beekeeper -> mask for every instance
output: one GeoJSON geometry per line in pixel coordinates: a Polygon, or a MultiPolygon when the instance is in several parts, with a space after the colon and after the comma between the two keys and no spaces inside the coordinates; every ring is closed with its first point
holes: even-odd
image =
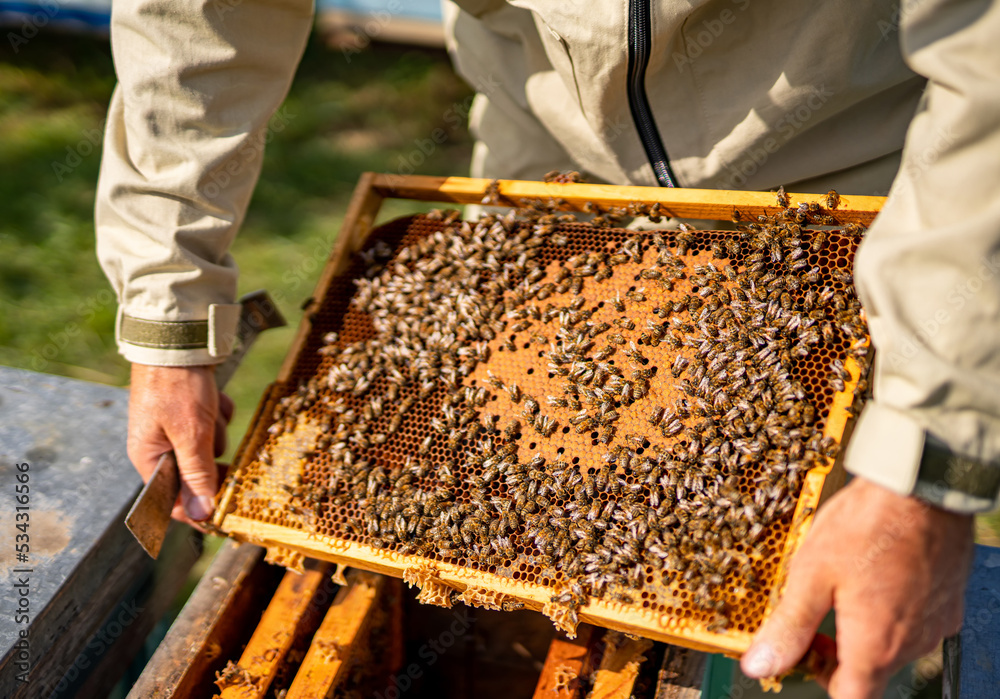
{"type": "MultiPolygon", "coordinates": [[[[784,185],[788,191],[890,195],[857,255],[855,275],[878,353],[874,391],[851,440],[846,467],[857,477],[822,509],[792,568],[782,601],[741,663],[745,673],[756,678],[786,671],[805,653],[824,614],[836,607],[839,666],[821,681],[837,699],[878,696],[892,672],[958,630],[972,543],[972,514],[994,508],[1000,477],[1000,5],[984,0],[857,1],[814,3],[768,0],[629,1],[624,3],[467,0],[444,6],[450,47],[458,70],[478,91],[470,123],[477,140],[471,172],[478,177],[537,178],[550,169],[574,169],[614,184],[762,190],[784,185]]],[[[117,344],[132,366],[128,454],[144,478],[164,451],[175,449],[183,482],[181,518],[209,518],[219,478],[214,459],[232,405],[215,390],[212,367],[229,355],[238,315],[235,263],[227,251],[242,221],[260,168],[268,120],[284,99],[312,25],[310,0],[134,0],[113,6],[111,42],[120,82],[110,106],[96,210],[99,258],[119,297],[117,344]]]]}

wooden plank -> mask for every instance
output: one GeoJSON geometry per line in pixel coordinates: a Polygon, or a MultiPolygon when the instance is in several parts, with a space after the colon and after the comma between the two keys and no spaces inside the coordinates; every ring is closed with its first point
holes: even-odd
{"type": "MultiPolygon", "coordinates": [[[[632,202],[660,202],[661,208],[667,215],[681,218],[711,220],[731,220],[734,207],[749,217],[779,213],[774,193],[760,192],[582,184],[562,184],[508,180],[498,180],[501,205],[516,206],[524,199],[562,199],[569,210],[581,210],[585,203],[592,202],[604,206],[625,206],[632,202]]],[[[481,202],[491,181],[486,179],[450,177],[407,176],[383,174],[374,176],[373,185],[385,197],[468,204],[481,202]]],[[[884,203],[885,197],[843,195],[839,207],[828,212],[840,223],[870,224],[884,203]]],[[[825,206],[823,194],[789,193],[790,206],[814,202],[825,206]]]]}
{"type": "Polygon", "coordinates": [[[186,583],[189,572],[202,554],[201,534],[181,523],[173,522],[168,530],[160,553],[149,578],[124,601],[105,623],[97,641],[109,644],[82,684],[75,691],[75,697],[95,697],[108,695],[122,675],[123,671],[142,648],[144,640],[167,612],[186,583]]]}
{"type": "Polygon", "coordinates": [[[588,624],[578,626],[576,638],[570,640],[558,634],[551,643],[532,699],[582,699],[586,685],[586,679],[592,670],[593,644],[601,638],[603,632],[588,624]]]}
{"type": "Polygon", "coordinates": [[[653,647],[652,641],[644,638],[630,638],[618,632],[610,631],[604,634],[605,647],[599,666],[594,676],[594,683],[588,699],[629,699],[638,676],[642,662],[646,659],[644,654],[653,647]]]}
{"type": "Polygon", "coordinates": [[[844,467],[846,448],[857,422],[856,417],[849,410],[854,403],[854,392],[861,379],[861,365],[852,357],[848,357],[843,365],[850,375],[843,390],[835,393],[832,398],[824,430],[824,436],[834,438],[841,447],[835,459],[825,458],[823,463],[810,470],[805,477],[781,555],[779,569],[774,579],[765,616],[769,615],[779,599],[784,587],[791,562],[806,538],[818,508],[846,483],[846,471],[844,467]]]}
{"type": "Polygon", "coordinates": [[[316,561],[308,561],[302,574],[291,571],[286,572],[243,653],[238,663],[239,679],[230,683],[220,685],[222,699],[260,699],[269,693],[271,683],[299,633],[299,626],[304,619],[314,597],[330,574],[330,566],[316,561]],[[246,677],[251,681],[241,681],[246,677]]]}
{"type": "Polygon", "coordinates": [[[665,652],[661,668],[658,673],[656,691],[653,699],[702,699],[702,687],[707,659],[707,654],[676,646],[668,645],[665,652]]]}
{"type": "Polygon", "coordinates": [[[275,588],[275,570],[262,563],[264,552],[261,548],[245,544],[239,545],[230,540],[225,542],[128,695],[128,699],[144,699],[148,697],[186,697],[198,694],[197,690],[211,686],[215,671],[239,650],[239,645],[250,633],[245,627],[259,619],[259,608],[275,588]]]}
{"type": "Polygon", "coordinates": [[[129,504],[117,513],[117,525],[109,528],[75,570],[65,581],[32,626],[29,637],[46,651],[33,659],[27,682],[16,684],[11,680],[9,691],[0,691],[0,696],[15,698],[34,696],[45,696],[72,686],[83,674],[90,662],[97,662],[87,657],[87,646],[100,631],[105,620],[123,599],[134,583],[151,573],[152,561],[123,524],[129,504]]]}
{"type": "Polygon", "coordinates": [[[313,638],[308,651],[286,695],[286,699],[315,699],[328,696],[344,680],[356,647],[365,642],[371,627],[374,613],[387,579],[382,576],[361,571],[350,571],[347,587],[342,587],[313,638]]]}
{"type": "MultiPolygon", "coordinates": [[[[143,483],[125,454],[128,390],[8,367],[0,367],[0,483],[4,484],[0,517],[4,544],[0,552],[0,578],[29,591],[27,615],[16,614],[20,605],[16,587],[8,587],[0,602],[0,697],[45,696],[83,680],[86,673],[107,654],[107,644],[91,643],[108,618],[134,588],[147,579],[153,566],[123,525],[123,516],[143,483]],[[29,551],[14,551],[14,534],[28,534],[29,551]],[[20,485],[22,502],[15,502],[15,484],[20,485]],[[28,508],[17,512],[14,505],[28,508]],[[20,636],[27,632],[30,643],[20,636]]],[[[122,618],[134,618],[132,611],[122,618]]]]}
{"type": "Polygon", "coordinates": [[[958,637],[946,640],[944,647],[945,656],[944,677],[944,696],[956,699],[974,699],[996,696],[1000,678],[1000,598],[1000,548],[976,545],[972,569],[965,592],[963,625],[958,637]]]}
{"type": "Polygon", "coordinates": [[[944,639],[943,646],[942,698],[943,699],[959,699],[961,687],[960,681],[961,651],[961,638],[959,634],[944,639]]]}

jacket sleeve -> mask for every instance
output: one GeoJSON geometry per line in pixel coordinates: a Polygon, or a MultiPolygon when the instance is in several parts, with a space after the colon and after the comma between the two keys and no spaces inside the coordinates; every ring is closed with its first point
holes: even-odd
{"type": "Polygon", "coordinates": [[[1000,4],[985,1],[930,0],[905,4],[899,27],[904,54],[911,67],[930,81],[908,133],[901,167],[884,208],[858,252],[855,269],[856,285],[866,310],[877,355],[873,401],[864,409],[846,456],[846,469],[900,493],[917,495],[951,511],[972,512],[993,509],[1000,486],[1000,88],[1000,4]]]}
{"type": "Polygon", "coordinates": [[[119,81],[109,108],[95,213],[98,259],[117,294],[119,307],[116,335],[120,352],[131,362],[154,365],[191,365],[219,363],[231,350],[240,308],[235,303],[237,267],[227,251],[240,225],[260,171],[264,145],[296,115],[276,110],[286,95],[312,25],[312,0],[131,0],[114,4],[112,12],[112,50],[119,81]]]}

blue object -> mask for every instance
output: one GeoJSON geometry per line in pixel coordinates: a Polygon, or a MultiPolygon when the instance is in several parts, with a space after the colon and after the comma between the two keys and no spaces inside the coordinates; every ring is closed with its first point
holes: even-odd
{"type": "Polygon", "coordinates": [[[945,663],[943,681],[946,695],[958,699],[977,699],[1000,696],[1000,549],[977,544],[972,568],[965,594],[963,626],[959,635],[945,640],[944,649],[945,663]]]}
{"type": "MultiPolygon", "coordinates": [[[[5,27],[7,34],[13,34],[27,41],[41,30],[51,28],[80,33],[107,33],[110,25],[111,0],[0,0],[0,26],[5,27]]],[[[440,2],[436,0],[317,0],[317,14],[330,10],[344,11],[364,15],[382,15],[386,13],[403,18],[441,23],[442,19],[440,2]]]]}

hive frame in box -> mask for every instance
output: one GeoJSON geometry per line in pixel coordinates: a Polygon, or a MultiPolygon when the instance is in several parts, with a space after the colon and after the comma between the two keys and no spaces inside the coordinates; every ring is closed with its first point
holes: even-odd
{"type": "MultiPolygon", "coordinates": [[[[588,201],[604,206],[625,206],[632,202],[659,202],[662,214],[684,219],[729,220],[737,208],[746,219],[779,213],[773,193],[546,183],[449,177],[403,176],[365,173],[360,179],[347,210],[342,229],[275,384],[264,397],[234,460],[234,469],[220,497],[213,524],[228,535],[268,547],[275,560],[300,564],[302,554],[398,577],[423,577],[448,589],[482,588],[482,581],[496,576],[495,586],[531,609],[541,610],[550,597],[544,586],[438,561],[382,550],[358,542],[321,540],[305,532],[229,514],[240,469],[249,463],[263,440],[254,428],[273,408],[275,387],[284,386],[291,379],[297,360],[312,329],[311,309],[325,296],[334,278],[346,272],[354,255],[365,247],[383,199],[394,198],[457,204],[479,204],[489,189],[499,194],[499,205],[516,206],[529,199],[559,199],[567,210],[581,210],[588,201]]],[[[594,598],[578,611],[580,621],[706,651],[738,655],[748,649],[753,631],[731,629],[722,634],[670,623],[669,619],[651,623],[653,613],[594,598]]],[[[784,582],[787,564],[806,534],[816,508],[845,482],[840,457],[812,469],[806,476],[780,560],[782,564],[764,615],[769,611],[784,582]]],[[[845,444],[854,425],[849,413],[861,368],[850,357],[844,365],[851,377],[844,390],[834,395],[824,433],[845,444]]],[[[884,203],[884,197],[842,196],[838,208],[829,212],[839,224],[870,224],[884,203]]],[[[814,202],[825,207],[824,195],[788,194],[790,206],[814,202]]]]}

